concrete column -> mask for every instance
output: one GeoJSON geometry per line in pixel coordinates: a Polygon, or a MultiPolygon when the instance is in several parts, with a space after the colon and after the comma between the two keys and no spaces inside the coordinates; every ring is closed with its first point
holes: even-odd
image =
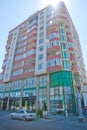
{"type": "Polygon", "coordinates": [[[3,102],[5,94],[5,89],[6,91],[5,85],[4,83],[3,91],[3,95],[2,99],[1,110],[3,109],[3,102]]]}
{"type": "Polygon", "coordinates": [[[50,82],[49,79],[49,74],[47,74],[47,108],[50,113],[50,84],[49,86],[50,82]]]}
{"type": "Polygon", "coordinates": [[[11,91],[11,82],[10,84],[8,97],[6,110],[9,110],[9,103],[11,91]]]}
{"type": "Polygon", "coordinates": [[[19,105],[20,109],[22,106],[22,102],[23,92],[24,84],[24,80],[22,78],[22,84],[20,92],[20,107],[19,105]]]}
{"type": "Polygon", "coordinates": [[[39,81],[37,76],[36,78],[36,111],[38,111],[39,107],[39,81]]]}

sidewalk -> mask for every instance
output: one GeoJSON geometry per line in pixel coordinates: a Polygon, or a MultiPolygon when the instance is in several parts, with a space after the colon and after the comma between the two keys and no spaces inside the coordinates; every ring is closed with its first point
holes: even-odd
{"type": "Polygon", "coordinates": [[[70,116],[66,117],[61,115],[50,115],[45,119],[50,119],[56,122],[60,123],[61,127],[62,130],[87,130],[87,117],[85,117],[85,122],[81,123],[80,124],[79,120],[78,116],[73,115],[75,116],[70,116]]]}
{"type": "Polygon", "coordinates": [[[87,116],[85,117],[83,116],[85,120],[84,122],[79,122],[79,117],[75,115],[64,117],[66,116],[60,115],[55,115],[49,114],[51,115],[47,115],[47,116],[43,118],[48,120],[50,120],[48,119],[53,120],[64,121],[77,123],[82,124],[87,124],[87,116]]]}

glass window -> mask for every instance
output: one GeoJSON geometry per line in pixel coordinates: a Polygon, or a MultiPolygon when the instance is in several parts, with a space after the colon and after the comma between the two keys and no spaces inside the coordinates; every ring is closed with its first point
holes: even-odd
{"type": "Polygon", "coordinates": [[[44,15],[43,15],[39,18],[42,19],[44,18],[44,15]]]}
{"type": "Polygon", "coordinates": [[[22,70],[18,70],[14,72],[13,71],[13,76],[16,76],[22,74],[22,70]]]}
{"type": "Polygon", "coordinates": [[[62,51],[62,58],[68,58],[68,53],[66,51],[62,51]]]}
{"type": "Polygon", "coordinates": [[[60,41],[66,41],[66,39],[64,35],[61,35],[60,37],[60,41]]]}
{"type": "Polygon", "coordinates": [[[20,42],[26,39],[28,37],[26,35],[18,38],[18,42],[20,42]]]}
{"type": "Polygon", "coordinates": [[[45,26],[40,27],[40,31],[41,31],[45,28],[44,27],[45,26]]]}
{"type": "Polygon", "coordinates": [[[62,23],[59,23],[59,27],[64,27],[64,23],[60,22],[62,23]]]}
{"type": "Polygon", "coordinates": [[[61,43],[61,49],[67,49],[67,44],[65,43],[61,43]]]}
{"type": "Polygon", "coordinates": [[[73,48],[73,43],[71,42],[69,42],[68,45],[69,48],[73,48]]]}
{"type": "Polygon", "coordinates": [[[61,63],[59,58],[56,58],[55,61],[55,65],[60,65],[61,63]]]}
{"type": "Polygon", "coordinates": [[[38,56],[38,60],[44,59],[43,58],[43,54],[39,55],[38,56]]]}
{"type": "Polygon", "coordinates": [[[40,21],[40,25],[43,25],[44,23],[44,21],[40,21]]]}
{"type": "Polygon", "coordinates": [[[25,48],[24,47],[16,50],[16,54],[18,54],[24,52],[25,48]]]}
{"type": "Polygon", "coordinates": [[[40,46],[39,49],[39,51],[43,51],[43,46],[40,46]]]}
{"type": "Polygon", "coordinates": [[[43,41],[45,40],[41,39],[39,40],[39,44],[43,43],[43,41]]]}
{"type": "Polygon", "coordinates": [[[42,96],[42,89],[39,89],[39,96],[42,96]]]}
{"type": "Polygon", "coordinates": [[[41,15],[45,14],[44,13],[43,10],[40,14],[41,15]]]}
{"type": "Polygon", "coordinates": [[[47,67],[55,66],[56,65],[60,65],[61,63],[59,58],[54,58],[56,59],[48,60],[47,63],[47,67]]]}
{"type": "Polygon", "coordinates": [[[54,95],[54,88],[50,88],[50,95],[54,95]]]}
{"type": "Polygon", "coordinates": [[[38,20],[38,16],[34,16],[29,22],[30,25],[32,23],[36,20],[38,20]]]}
{"type": "Polygon", "coordinates": [[[43,67],[43,63],[39,63],[41,64],[38,64],[38,70],[41,70],[43,67]]]}
{"type": "Polygon", "coordinates": [[[52,7],[50,6],[49,5],[46,9],[46,14],[48,15],[52,13],[52,7]]]}
{"type": "Polygon", "coordinates": [[[44,36],[44,32],[41,32],[39,35],[39,37],[43,37],[44,36]]]}
{"type": "Polygon", "coordinates": [[[22,42],[17,44],[17,48],[21,47],[27,44],[25,43],[27,42],[22,42]]]}
{"type": "Polygon", "coordinates": [[[59,31],[60,34],[64,34],[65,32],[64,28],[60,28],[59,31]]]}
{"type": "Polygon", "coordinates": [[[42,86],[46,86],[46,75],[42,75],[44,76],[40,76],[39,79],[39,85],[42,86]]]}
{"type": "Polygon", "coordinates": [[[66,59],[64,62],[63,60],[63,69],[69,69],[69,63],[66,59]]]}

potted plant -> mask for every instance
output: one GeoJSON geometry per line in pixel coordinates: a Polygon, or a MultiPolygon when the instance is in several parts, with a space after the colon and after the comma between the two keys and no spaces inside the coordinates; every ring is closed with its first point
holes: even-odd
{"type": "Polygon", "coordinates": [[[40,118],[43,116],[42,111],[41,109],[38,109],[37,116],[40,118]]]}
{"type": "Polygon", "coordinates": [[[47,112],[47,105],[45,101],[43,104],[43,117],[45,117],[46,119],[47,114],[48,110],[47,112]]]}

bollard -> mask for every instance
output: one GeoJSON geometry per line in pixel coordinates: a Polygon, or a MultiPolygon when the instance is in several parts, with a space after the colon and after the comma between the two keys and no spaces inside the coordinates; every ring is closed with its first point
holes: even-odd
{"type": "Polygon", "coordinates": [[[68,117],[68,113],[66,109],[65,114],[66,119],[68,117]]]}

